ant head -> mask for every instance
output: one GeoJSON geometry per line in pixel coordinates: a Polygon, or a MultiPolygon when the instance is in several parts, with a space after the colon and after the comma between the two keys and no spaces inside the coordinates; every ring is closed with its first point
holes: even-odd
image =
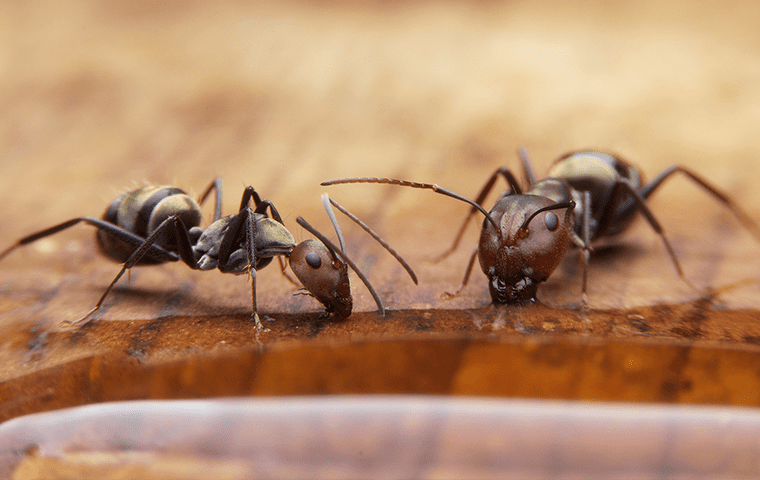
{"type": "Polygon", "coordinates": [[[360,226],[396,258],[407,271],[414,282],[418,283],[416,277],[410,266],[370,228],[324,193],[321,200],[339,238],[340,249],[301,217],[297,217],[297,223],[315,236],[318,240],[308,240],[299,244],[291,254],[291,267],[307,290],[326,307],[327,312],[332,312],[339,320],[348,317],[352,310],[352,300],[348,275],[348,266],[354,271],[370,292],[378,307],[378,312],[384,316],[385,309],[378,295],[367,279],[352,260],[344,252],[344,241],[332,207],[336,208],[360,226]]]}
{"type": "Polygon", "coordinates": [[[309,239],[297,245],[290,256],[290,262],[291,268],[308,292],[324,305],[327,312],[334,314],[336,318],[342,319],[350,316],[352,309],[352,300],[347,265],[340,260],[332,249],[324,245],[321,241],[314,239],[309,239]]]}
{"type": "Polygon", "coordinates": [[[546,197],[531,195],[510,195],[502,198],[488,214],[493,218],[500,219],[500,230],[497,234],[490,222],[484,222],[478,250],[481,268],[489,279],[489,288],[494,303],[521,303],[534,301],[538,284],[546,280],[561,262],[570,240],[570,230],[573,225],[572,220],[573,202],[557,203],[546,197]]]}

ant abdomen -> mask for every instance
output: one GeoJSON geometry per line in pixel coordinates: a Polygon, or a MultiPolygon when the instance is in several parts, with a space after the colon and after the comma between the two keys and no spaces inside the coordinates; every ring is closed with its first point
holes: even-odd
{"type": "MultiPolygon", "coordinates": [[[[172,216],[177,216],[188,229],[200,225],[202,218],[201,209],[196,201],[179,188],[164,186],[147,186],[125,194],[112,201],[101,218],[105,221],[144,239],[154,232],[163,221],[172,216]]],[[[125,262],[134,250],[134,242],[128,242],[103,230],[97,230],[96,237],[100,251],[108,258],[120,263],[125,262]]],[[[176,250],[175,236],[168,230],[159,235],[155,242],[157,246],[170,251],[176,250]]],[[[154,259],[150,256],[144,256],[137,265],[161,264],[166,261],[154,259]]]]}

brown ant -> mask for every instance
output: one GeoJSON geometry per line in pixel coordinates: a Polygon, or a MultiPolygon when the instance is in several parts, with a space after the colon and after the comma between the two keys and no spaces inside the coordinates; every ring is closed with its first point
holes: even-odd
{"type": "Polygon", "coordinates": [[[245,187],[238,213],[222,217],[221,180],[217,177],[196,201],[179,188],[167,186],[147,186],[124,194],[112,201],[101,218],[78,217],[22,238],[0,254],[0,260],[19,247],[49,236],[83,222],[97,228],[96,237],[100,252],[110,259],[122,263],[122,268],[107,288],[94,308],[79,320],[67,324],[82,325],[101,306],[114,285],[125,272],[134,266],[162,264],[181,260],[193,270],[211,270],[217,268],[223,273],[249,274],[251,279],[252,313],[258,329],[262,328],[258,314],[256,296],[256,271],[267,266],[277,255],[284,275],[295,284],[286,273],[282,256],[287,257],[293,271],[308,293],[324,305],[327,314],[331,314],[337,319],[347,318],[353,312],[347,264],[354,270],[373,296],[381,315],[386,314],[381,300],[367,279],[344,252],[344,241],[331,206],[336,207],[364,229],[398,260],[417,284],[417,279],[409,265],[371,229],[325,194],[321,199],[339,238],[340,249],[299,216],[297,222],[320,240],[310,239],[297,245],[272,202],[262,199],[252,186],[245,187]],[[199,227],[202,215],[200,207],[213,190],[216,197],[213,221],[205,230],[199,227]],[[253,199],[254,209],[249,206],[253,199]]]}
{"type": "Polygon", "coordinates": [[[461,287],[454,295],[458,294],[467,283],[477,254],[482,269],[488,278],[490,294],[494,304],[523,304],[535,301],[538,285],[548,279],[563,258],[570,241],[582,250],[583,266],[582,299],[584,308],[587,304],[587,272],[592,241],[620,233],[630,225],[637,212],[641,213],[655,232],[659,235],[680,277],[689,285],[699,291],[685,276],[675,253],[660,224],[646,203],[646,199],[672,174],[681,173],[699,185],[730,209],[740,222],[760,241],[760,227],[730,197],[687,168],[677,165],[667,168],[649,183],[644,184],[638,170],[613,154],[592,150],[570,152],[556,160],[545,179],[537,182],[525,149],[519,150],[528,187],[524,191],[507,167],[498,168],[489,178],[474,201],[436,185],[384,178],[346,178],[322,182],[323,186],[348,183],[383,183],[431,190],[467,203],[472,206],[450,248],[439,259],[446,257],[456,249],[472,216],[479,210],[485,217],[478,247],[470,258],[461,287]],[[489,213],[481,205],[501,175],[511,188],[503,193],[489,213]]]}

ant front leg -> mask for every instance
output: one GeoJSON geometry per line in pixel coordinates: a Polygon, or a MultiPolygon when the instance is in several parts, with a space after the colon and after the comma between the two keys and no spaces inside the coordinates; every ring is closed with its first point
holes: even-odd
{"type": "MultiPolygon", "coordinates": [[[[492,174],[483,186],[478,196],[474,201],[478,205],[482,206],[486,198],[493,188],[500,175],[506,180],[510,188],[510,194],[521,194],[522,191],[515,177],[509,168],[505,167],[501,167],[492,174]]],[[[434,259],[434,263],[444,259],[454,252],[458,246],[471,219],[478,211],[477,207],[472,206],[459,229],[451,247],[446,251],[434,259]]]]}
{"type": "Polygon", "coordinates": [[[288,274],[287,269],[287,264],[280,255],[278,257],[278,262],[279,260],[281,274],[293,285],[298,288],[302,288],[302,285],[292,278],[290,274],[288,274]]]}
{"type": "Polygon", "coordinates": [[[441,296],[445,299],[452,299],[460,295],[461,291],[464,289],[468,282],[478,253],[478,249],[476,248],[471,255],[467,266],[463,280],[461,285],[456,292],[452,293],[448,292],[444,292],[441,296]]]}
{"type": "Polygon", "coordinates": [[[238,240],[243,230],[245,231],[246,272],[251,278],[251,298],[252,314],[258,331],[263,330],[263,326],[259,318],[257,306],[256,283],[256,273],[257,255],[255,242],[256,232],[256,220],[250,208],[244,206],[238,214],[232,217],[227,230],[221,241],[218,252],[218,267],[221,272],[237,273],[237,266],[229,264],[229,260],[238,249],[239,244],[238,240]]]}

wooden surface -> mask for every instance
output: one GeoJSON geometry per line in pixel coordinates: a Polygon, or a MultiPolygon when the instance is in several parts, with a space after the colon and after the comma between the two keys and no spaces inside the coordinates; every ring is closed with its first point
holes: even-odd
{"type": "Polygon", "coordinates": [[[402,5],[370,2],[198,3],[103,2],[34,4],[4,1],[0,12],[0,248],[29,233],[80,215],[99,216],[116,195],[144,182],[177,185],[197,195],[216,175],[224,180],[225,214],[235,210],[245,185],[252,185],[275,204],[298,241],[310,237],[294,221],[299,214],[326,233],[330,227],[318,197],[325,191],[379,231],[415,268],[421,283],[415,288],[401,268],[362,232],[342,219],[350,256],[361,266],[392,312],[385,321],[375,316],[372,298],[352,276],[357,314],[338,325],[319,318],[320,306],[312,299],[298,295],[274,265],[259,273],[259,306],[272,320],[256,342],[250,319],[249,286],[245,279],[214,272],[194,272],[181,265],[133,269],[129,283],[121,281],[92,323],[79,332],[63,331],[58,322],[77,319],[93,306],[119,267],[96,254],[91,227],[79,226],[14,253],[0,263],[0,393],[2,420],[26,413],[107,400],[277,394],[352,393],[430,393],[758,406],[757,344],[760,338],[760,245],[715,201],[681,177],[667,182],[650,203],[671,239],[688,276],[696,285],[721,292],[708,302],[679,280],[656,234],[642,221],[593,256],[589,280],[589,313],[579,311],[580,283],[577,253],[572,253],[539,292],[536,308],[491,308],[485,278],[478,270],[459,299],[442,300],[441,293],[457,289],[478,234],[472,226],[459,250],[440,264],[429,261],[448,247],[467,207],[431,193],[377,185],[320,187],[321,180],[344,176],[383,176],[435,183],[472,198],[498,165],[518,169],[516,148],[526,146],[541,176],[554,158],[569,150],[593,147],[614,151],[639,167],[649,179],[671,164],[685,164],[731,193],[753,218],[760,220],[760,142],[757,138],[760,59],[759,7],[753,2],[633,2],[614,6],[546,1],[501,4],[413,2],[402,5]],[[212,365],[232,377],[203,373],[212,365]],[[365,363],[368,370],[335,367],[365,363]],[[522,365],[501,377],[504,365],[522,365]]]}

